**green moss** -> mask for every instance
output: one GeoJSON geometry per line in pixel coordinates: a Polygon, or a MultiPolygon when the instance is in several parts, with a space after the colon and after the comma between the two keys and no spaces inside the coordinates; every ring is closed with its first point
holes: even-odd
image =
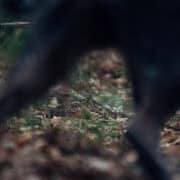
{"type": "Polygon", "coordinates": [[[1,60],[2,60],[6,62],[12,62],[10,61],[15,60],[23,46],[27,35],[28,33],[22,29],[12,30],[5,29],[0,31],[0,56],[1,60]]]}

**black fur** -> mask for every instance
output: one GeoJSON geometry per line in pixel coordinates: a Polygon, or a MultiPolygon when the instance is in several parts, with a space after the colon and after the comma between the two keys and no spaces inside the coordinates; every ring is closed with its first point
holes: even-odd
{"type": "MultiPolygon", "coordinates": [[[[125,61],[133,87],[136,117],[132,124],[130,125],[127,136],[134,146],[140,155],[140,159],[152,179],[165,180],[170,179],[156,157],[156,149],[158,145],[160,136],[160,131],[168,117],[176,111],[180,104],[180,100],[178,94],[180,91],[180,1],[176,0],[153,0],[149,1],[139,0],[46,0],[42,6],[39,6],[32,25],[32,33],[28,44],[24,53],[20,59],[20,63],[16,65],[0,95],[0,105],[1,109],[0,113],[1,123],[9,116],[14,114],[44,93],[59,80],[63,80],[68,75],[74,64],[78,62],[80,56],[92,50],[109,47],[117,48],[123,52],[125,57],[125,61]]],[[[17,10],[20,3],[17,3],[17,10]]],[[[9,4],[5,7],[11,7],[9,4]]]]}

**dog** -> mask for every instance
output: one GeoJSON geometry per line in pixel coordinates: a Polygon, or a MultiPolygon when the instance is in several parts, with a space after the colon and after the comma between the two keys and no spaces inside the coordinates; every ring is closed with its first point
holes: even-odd
{"type": "Polygon", "coordinates": [[[134,104],[136,115],[133,121],[129,126],[127,133],[127,137],[138,153],[140,160],[151,179],[160,180],[170,180],[171,177],[167,171],[162,165],[158,157],[156,150],[158,146],[160,137],[160,133],[167,119],[176,112],[180,105],[180,100],[178,94],[180,91],[180,8],[180,2],[176,0],[153,0],[149,1],[137,0],[68,0],[46,0],[42,1],[30,0],[1,0],[1,7],[12,13],[15,13],[20,15],[24,13],[31,14],[32,20],[31,34],[22,55],[19,57],[19,61],[10,72],[5,85],[1,88],[0,99],[0,116],[1,124],[10,116],[18,112],[24,107],[31,103],[44,94],[47,90],[58,82],[63,80],[69,76],[75,64],[77,64],[81,56],[91,51],[106,48],[115,48],[123,53],[129,77],[132,83],[133,90],[134,104]]]}

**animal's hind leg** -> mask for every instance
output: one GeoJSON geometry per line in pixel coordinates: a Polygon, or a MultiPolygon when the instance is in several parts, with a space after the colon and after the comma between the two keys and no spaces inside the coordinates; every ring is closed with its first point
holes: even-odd
{"type": "Polygon", "coordinates": [[[163,100],[159,97],[167,97],[162,94],[158,96],[151,94],[151,96],[147,94],[148,99],[141,99],[145,100],[139,104],[141,105],[137,107],[136,118],[135,116],[134,120],[130,126],[129,125],[127,136],[130,141],[138,153],[139,155],[139,159],[151,179],[164,180],[171,180],[170,175],[166,168],[162,165],[158,156],[157,150],[159,143],[161,130],[165,123],[168,115],[167,102],[162,102],[163,100]]]}

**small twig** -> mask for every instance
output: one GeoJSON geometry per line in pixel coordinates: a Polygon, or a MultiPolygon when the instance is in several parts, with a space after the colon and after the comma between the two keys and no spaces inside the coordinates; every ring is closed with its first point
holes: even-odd
{"type": "Polygon", "coordinates": [[[180,127],[170,126],[172,125],[167,124],[165,127],[169,129],[175,130],[176,131],[180,131],[180,127]]]}
{"type": "Polygon", "coordinates": [[[32,24],[31,22],[27,22],[21,21],[23,22],[20,21],[18,22],[10,22],[0,23],[0,27],[6,27],[10,26],[19,27],[24,27],[28,26],[32,24]]]}

